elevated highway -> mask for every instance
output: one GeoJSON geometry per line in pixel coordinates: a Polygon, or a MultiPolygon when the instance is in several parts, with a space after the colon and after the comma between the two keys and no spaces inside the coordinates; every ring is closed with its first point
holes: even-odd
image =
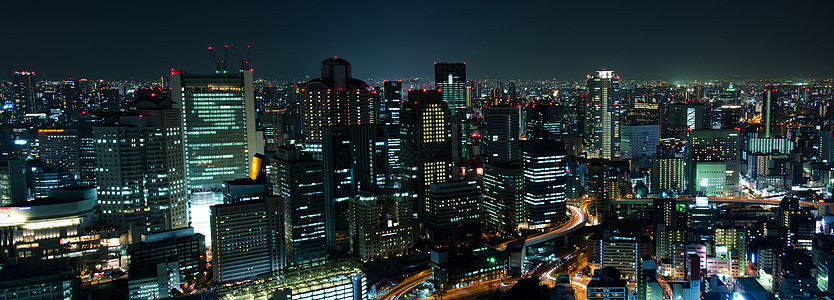
{"type": "MultiPolygon", "coordinates": [[[[731,203],[738,204],[761,205],[769,205],[774,206],[780,204],[782,196],[763,198],[741,197],[726,197],[710,196],[708,199],[709,203],[731,203]]],[[[615,204],[651,204],[655,198],[627,198],[623,199],[619,199],[611,201],[615,204]]],[[[690,202],[695,201],[695,197],[689,196],[680,196],[674,199],[681,202],[690,202]]],[[[801,201],[798,203],[802,206],[812,207],[817,205],[813,202],[801,201]]]]}

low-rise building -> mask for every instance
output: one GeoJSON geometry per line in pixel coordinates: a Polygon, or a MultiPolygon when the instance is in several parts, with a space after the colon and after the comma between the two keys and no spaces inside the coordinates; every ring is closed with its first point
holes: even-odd
{"type": "Polygon", "coordinates": [[[215,287],[217,298],[221,300],[270,298],[276,300],[348,299],[357,300],[365,300],[367,296],[367,279],[359,261],[353,258],[328,261],[316,261],[304,264],[293,265],[285,269],[259,276],[251,281],[215,287]]]}
{"type": "Polygon", "coordinates": [[[78,258],[62,258],[49,260],[26,259],[22,260],[12,259],[0,266],[0,299],[75,299],[79,291],[79,283],[77,271],[78,258]]]}
{"type": "Polygon", "coordinates": [[[507,273],[508,260],[504,257],[497,250],[487,248],[483,249],[469,250],[457,249],[454,251],[431,251],[431,263],[434,280],[435,288],[442,291],[466,287],[471,285],[480,284],[503,278],[507,273]]]}
{"type": "Polygon", "coordinates": [[[350,224],[351,248],[354,254],[364,261],[403,255],[413,247],[414,231],[411,198],[405,190],[393,191],[375,193],[363,193],[350,199],[350,224]]]}
{"type": "Polygon", "coordinates": [[[182,282],[191,282],[206,271],[206,252],[205,237],[199,233],[195,233],[192,227],[185,228],[152,234],[144,235],[140,243],[131,244],[128,249],[129,250],[131,265],[131,274],[133,274],[133,267],[143,265],[155,265],[159,263],[167,263],[171,261],[177,261],[178,273],[182,282]]]}

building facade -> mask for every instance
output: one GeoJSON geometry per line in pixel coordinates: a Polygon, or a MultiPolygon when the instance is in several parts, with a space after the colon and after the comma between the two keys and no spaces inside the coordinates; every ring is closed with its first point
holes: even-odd
{"type": "Polygon", "coordinates": [[[584,131],[586,139],[585,145],[586,149],[586,157],[591,158],[612,159],[618,155],[619,139],[619,76],[615,75],[613,71],[603,69],[595,75],[588,75],[586,82],[588,93],[585,109],[584,131]]]}
{"type": "Polygon", "coordinates": [[[567,178],[564,143],[551,140],[526,140],[521,142],[522,162],[523,173],[521,189],[527,223],[533,228],[544,228],[553,226],[562,222],[566,216],[566,192],[567,178]]]}

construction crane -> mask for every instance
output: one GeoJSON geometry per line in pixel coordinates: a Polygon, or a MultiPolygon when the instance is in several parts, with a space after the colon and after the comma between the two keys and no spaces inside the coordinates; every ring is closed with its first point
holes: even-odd
{"type": "Polygon", "coordinates": [[[243,58],[239,55],[234,47],[234,45],[230,45],[233,53],[237,59],[240,64],[240,70],[251,70],[249,61],[251,54],[251,46],[247,46],[247,54],[245,58],[243,58]]]}
{"type": "Polygon", "coordinates": [[[226,45],[225,48],[224,55],[222,60],[218,59],[213,50],[213,47],[209,46],[208,49],[211,54],[211,55],[215,62],[216,66],[216,73],[220,74],[223,73],[227,73],[227,69],[226,60],[228,53],[228,45],[226,45]]]}

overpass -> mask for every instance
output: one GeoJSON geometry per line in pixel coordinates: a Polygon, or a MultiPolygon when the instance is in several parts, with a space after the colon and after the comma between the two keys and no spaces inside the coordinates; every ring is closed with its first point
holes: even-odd
{"type": "Polygon", "coordinates": [[[376,299],[390,300],[394,300],[399,299],[405,296],[408,292],[412,290],[420,284],[431,278],[432,274],[432,269],[426,269],[406,278],[401,282],[395,286],[390,289],[382,295],[381,295],[376,299]]]}
{"type": "MultiPolygon", "coordinates": [[[[588,210],[588,206],[591,202],[585,201],[579,207],[572,205],[567,206],[571,216],[568,221],[546,232],[524,238],[519,238],[493,246],[492,248],[502,251],[504,251],[510,243],[524,241],[521,253],[520,266],[526,261],[526,257],[529,247],[554,240],[570,234],[576,231],[587,224],[590,219],[590,214],[588,210]]],[[[403,296],[418,285],[431,277],[431,270],[423,270],[405,280],[381,296],[380,299],[397,299],[403,296]]],[[[779,205],[782,199],[773,199],[776,197],[764,198],[734,197],[718,197],[715,196],[707,198],[710,203],[730,203],[756,205],[779,205]]],[[[623,199],[612,200],[614,204],[651,204],[655,198],[627,198],[623,199]]],[[[681,202],[690,202],[694,201],[694,197],[690,196],[680,196],[675,199],[681,202]]],[[[805,206],[816,206],[814,202],[800,201],[800,205],[805,206]]]]}
{"type": "Polygon", "coordinates": [[[518,263],[523,269],[529,247],[539,244],[548,242],[568,235],[576,231],[587,224],[590,218],[590,215],[588,209],[589,202],[585,202],[578,207],[574,205],[568,205],[567,207],[570,213],[570,219],[566,222],[546,232],[541,233],[528,237],[515,239],[492,247],[503,252],[509,244],[523,240],[524,241],[522,246],[520,260],[518,263]]]}
{"type": "MultiPolygon", "coordinates": [[[[760,205],[769,205],[773,206],[781,204],[781,196],[764,198],[757,197],[755,198],[749,197],[730,197],[710,196],[708,199],[709,203],[730,203],[737,204],[760,205]]],[[[625,198],[613,200],[613,204],[651,204],[653,200],[658,198],[625,198]]],[[[676,199],[681,202],[691,202],[695,200],[693,196],[678,196],[676,199]]],[[[801,201],[798,203],[802,206],[812,207],[817,206],[815,202],[801,201]]]]}
{"type": "MultiPolygon", "coordinates": [[[[526,253],[529,246],[544,243],[564,236],[577,230],[586,224],[589,219],[589,213],[587,207],[590,202],[585,202],[579,207],[572,205],[566,205],[569,211],[571,216],[568,221],[548,231],[524,238],[519,238],[491,247],[500,251],[504,251],[508,244],[524,240],[521,258],[521,265],[526,259],[526,253]]],[[[427,269],[408,277],[397,285],[393,287],[378,298],[387,300],[400,299],[420,284],[431,278],[432,274],[431,269],[427,269]]]]}

